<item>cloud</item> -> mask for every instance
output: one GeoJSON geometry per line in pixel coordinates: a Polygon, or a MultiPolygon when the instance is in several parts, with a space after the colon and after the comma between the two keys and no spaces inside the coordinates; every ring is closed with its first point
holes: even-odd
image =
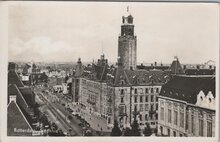
{"type": "Polygon", "coordinates": [[[54,61],[54,59],[57,59],[57,61],[65,61],[70,59],[78,54],[78,52],[76,49],[75,51],[71,50],[71,46],[65,42],[61,41],[56,41],[52,39],[49,37],[35,37],[25,42],[18,38],[13,39],[9,44],[9,60],[28,61],[34,60],[35,61],[54,61]]]}

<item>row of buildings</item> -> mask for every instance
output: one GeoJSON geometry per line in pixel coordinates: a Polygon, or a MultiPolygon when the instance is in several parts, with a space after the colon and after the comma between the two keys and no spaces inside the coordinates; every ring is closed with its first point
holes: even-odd
{"type": "Polygon", "coordinates": [[[128,16],[122,16],[121,34],[118,39],[118,61],[116,66],[108,66],[108,60],[102,55],[97,64],[93,64],[88,67],[82,65],[81,59],[78,60],[72,80],[72,84],[71,95],[73,102],[77,102],[80,105],[81,109],[85,109],[91,113],[95,113],[106,119],[106,122],[109,127],[113,127],[114,120],[118,121],[121,128],[130,127],[135,117],[137,119],[141,129],[144,129],[146,122],[149,123],[152,128],[158,129],[158,135],[165,136],[214,136],[215,126],[215,67],[212,65],[206,65],[206,67],[199,65],[195,67],[185,65],[182,66],[177,57],[170,66],[158,65],[156,63],[149,66],[137,65],[136,61],[137,55],[137,48],[136,35],[134,35],[133,17],[129,14],[128,16]]]}
{"type": "MultiPolygon", "coordinates": [[[[81,59],[79,59],[71,77],[54,88],[59,87],[63,89],[63,93],[69,97],[73,102],[78,104],[80,108],[88,111],[106,119],[106,125],[112,128],[115,120],[118,121],[120,128],[130,127],[134,120],[137,120],[142,130],[144,129],[146,123],[150,124],[151,128],[155,128],[160,136],[215,136],[215,119],[216,115],[215,110],[215,68],[213,65],[199,66],[194,67],[180,64],[177,57],[170,66],[155,63],[148,66],[142,65],[137,65],[137,37],[134,33],[134,27],[132,14],[122,17],[121,33],[118,39],[118,58],[116,66],[109,65],[107,60],[103,54],[98,62],[88,66],[83,66],[81,59]]],[[[25,85],[16,81],[19,77],[13,70],[9,70],[9,87],[16,86],[18,97],[25,85]],[[10,77],[13,72],[13,78],[10,77]]],[[[9,107],[15,99],[15,98],[9,99],[9,107]]],[[[34,94],[30,95],[33,100],[25,103],[33,102],[34,105],[34,94]]],[[[9,93],[9,96],[14,96],[15,93],[9,93]]],[[[11,133],[12,130],[9,128],[7,133],[11,133]]],[[[9,118],[8,122],[14,121],[9,118]]],[[[30,84],[34,83],[32,79],[30,84]]],[[[26,110],[21,112],[25,114],[26,110]]],[[[18,101],[14,101],[18,104],[18,101]]]]}

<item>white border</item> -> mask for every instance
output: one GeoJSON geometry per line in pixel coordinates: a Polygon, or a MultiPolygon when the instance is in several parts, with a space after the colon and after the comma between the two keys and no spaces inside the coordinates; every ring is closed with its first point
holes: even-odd
{"type": "MultiPolygon", "coordinates": [[[[8,27],[7,23],[8,19],[8,6],[13,5],[38,5],[38,6],[50,4],[51,5],[58,5],[56,4],[62,5],[67,3],[69,2],[53,2],[49,1],[49,2],[36,1],[32,2],[11,1],[7,2],[0,2],[0,40],[0,67],[1,71],[0,76],[0,82],[1,90],[0,88],[1,106],[1,111],[0,115],[1,119],[0,123],[1,127],[1,132],[0,130],[1,137],[0,141],[6,142],[14,141],[18,142],[43,141],[47,142],[50,141],[56,142],[65,141],[78,141],[89,141],[93,142],[106,141],[104,142],[113,141],[125,141],[129,142],[148,141],[161,141],[166,142],[164,141],[192,142],[200,141],[201,142],[217,142],[218,140],[219,128],[218,130],[219,124],[219,59],[216,63],[216,103],[217,107],[216,112],[216,136],[212,138],[204,137],[180,137],[182,138],[172,137],[64,137],[11,137],[7,137],[7,120],[5,116],[7,116],[7,94],[7,80],[8,58],[8,27]]],[[[216,52],[216,53],[219,58],[219,48],[216,52]]],[[[82,2],[85,3],[87,2],[82,2]]],[[[110,2],[113,3],[115,2],[110,2]]]]}

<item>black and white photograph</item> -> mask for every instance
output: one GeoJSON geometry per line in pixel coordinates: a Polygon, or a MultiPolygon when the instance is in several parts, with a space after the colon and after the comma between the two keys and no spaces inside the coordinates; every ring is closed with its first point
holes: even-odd
{"type": "Polygon", "coordinates": [[[143,142],[156,137],[165,138],[163,137],[182,138],[205,137],[206,141],[217,140],[218,136],[219,104],[219,83],[219,4],[215,3],[189,2],[90,2],[28,2],[10,3],[7,7],[7,48],[7,62],[6,81],[6,94],[1,94],[4,98],[6,115],[1,116],[5,121],[5,133],[8,138],[25,137],[54,137],[73,138],[78,137],[82,138],[95,137],[121,137],[142,137],[143,142]]]}

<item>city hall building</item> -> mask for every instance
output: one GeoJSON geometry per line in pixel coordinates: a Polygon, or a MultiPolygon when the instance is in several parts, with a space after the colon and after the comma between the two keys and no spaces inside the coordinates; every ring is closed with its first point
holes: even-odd
{"type": "Polygon", "coordinates": [[[78,61],[77,64],[74,77],[73,76],[72,89],[73,101],[78,102],[82,109],[86,110],[91,113],[95,113],[101,117],[105,118],[106,122],[109,127],[113,127],[114,120],[118,120],[120,128],[130,127],[134,120],[134,116],[137,119],[141,129],[142,129],[146,126],[145,123],[148,122],[153,127],[151,128],[156,128],[158,117],[158,96],[162,85],[167,82],[170,78],[169,74],[170,74],[169,70],[164,70],[164,68],[161,64],[161,69],[152,68],[147,70],[143,69],[137,69],[137,38],[134,34],[134,29],[133,18],[131,14],[122,17],[121,33],[118,39],[118,59],[117,66],[108,66],[108,61],[103,54],[96,64],[94,63],[89,66],[83,66],[81,60],[78,61]]]}

